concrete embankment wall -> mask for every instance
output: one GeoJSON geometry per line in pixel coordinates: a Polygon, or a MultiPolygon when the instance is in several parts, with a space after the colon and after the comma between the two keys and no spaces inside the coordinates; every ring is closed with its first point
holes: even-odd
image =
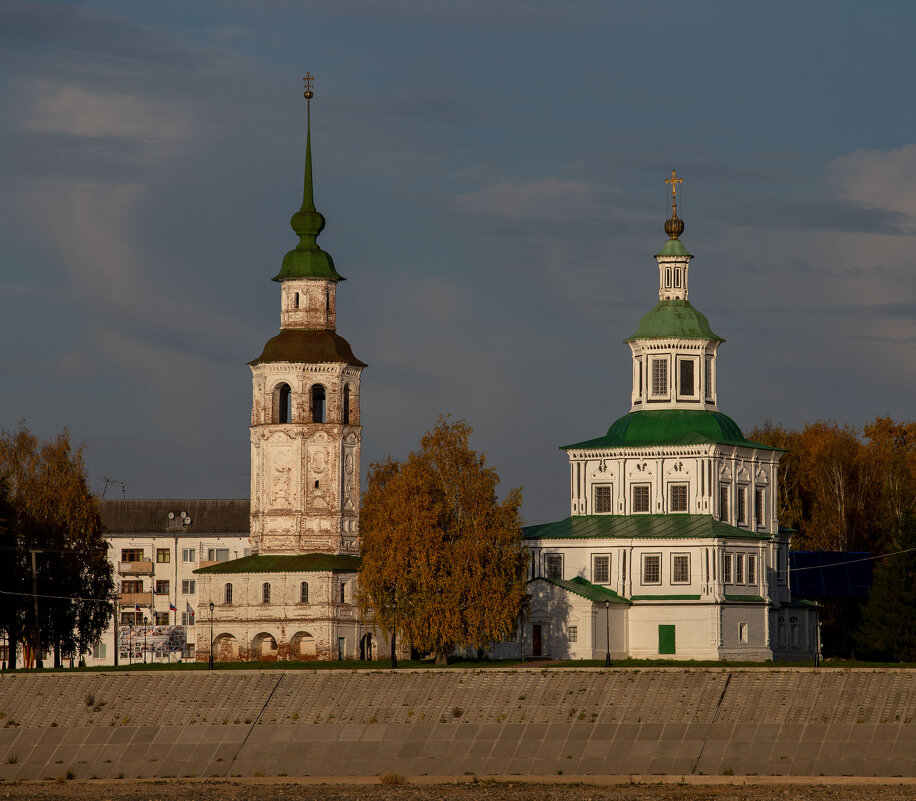
{"type": "Polygon", "coordinates": [[[79,674],[4,674],[0,687],[0,780],[53,778],[71,771],[78,778],[287,775],[292,776],[370,776],[391,770],[409,776],[511,775],[734,774],[821,776],[916,776],[916,671],[807,669],[669,669],[370,671],[224,671],[79,674]]]}

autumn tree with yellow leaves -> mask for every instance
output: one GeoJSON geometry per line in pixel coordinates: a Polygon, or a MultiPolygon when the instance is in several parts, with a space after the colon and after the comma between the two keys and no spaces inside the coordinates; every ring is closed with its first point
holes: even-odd
{"type": "Polygon", "coordinates": [[[471,647],[481,651],[514,630],[527,602],[525,580],[528,558],[521,539],[521,490],[512,488],[500,502],[497,497],[498,474],[486,464],[485,454],[470,449],[471,427],[463,420],[452,422],[440,415],[434,428],[422,437],[419,448],[403,462],[388,460],[371,465],[360,514],[363,564],[360,575],[360,605],[365,619],[374,622],[389,638],[394,631],[415,649],[434,652],[439,666],[455,648],[471,647]]]}

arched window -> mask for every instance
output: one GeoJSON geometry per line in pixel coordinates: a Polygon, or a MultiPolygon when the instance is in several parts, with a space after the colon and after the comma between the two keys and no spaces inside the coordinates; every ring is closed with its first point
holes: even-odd
{"type": "Polygon", "coordinates": [[[312,423],[326,423],[326,392],[324,386],[317,384],[312,387],[312,423]]]}
{"type": "Polygon", "coordinates": [[[309,591],[308,582],[303,581],[300,585],[300,603],[305,604],[309,603],[309,591]]]}
{"type": "Polygon", "coordinates": [[[347,384],[344,389],[343,400],[343,424],[350,424],[350,388],[347,384]]]}
{"type": "Polygon", "coordinates": [[[232,583],[226,583],[224,589],[224,604],[232,604],[233,600],[233,587],[232,583]]]}
{"type": "Polygon", "coordinates": [[[269,582],[264,582],[262,586],[262,603],[267,604],[271,603],[271,586],[269,582]]]}
{"type": "Polygon", "coordinates": [[[276,403],[276,407],[275,422],[283,424],[292,422],[291,389],[288,384],[282,383],[275,389],[276,403]]]}

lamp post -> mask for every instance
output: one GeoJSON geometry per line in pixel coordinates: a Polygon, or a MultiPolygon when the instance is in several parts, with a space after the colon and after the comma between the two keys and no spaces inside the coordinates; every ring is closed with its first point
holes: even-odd
{"type": "Polygon", "coordinates": [[[210,618],[210,646],[208,668],[210,670],[214,670],[213,638],[213,624],[214,610],[215,606],[212,600],[209,604],[210,618]]]}
{"type": "Polygon", "coordinates": [[[144,615],[143,619],[144,631],[144,652],[143,661],[146,665],[147,657],[147,644],[148,622],[148,618],[144,615]]]}
{"type": "Polygon", "coordinates": [[[609,610],[610,602],[606,600],[605,602],[606,618],[606,646],[607,646],[605,662],[605,667],[610,667],[611,663],[609,633],[609,610]]]}
{"type": "Polygon", "coordinates": [[[397,602],[396,593],[396,588],[393,593],[393,622],[391,638],[391,665],[392,669],[396,669],[398,667],[397,663],[396,642],[396,615],[397,611],[396,600],[397,602]]]}

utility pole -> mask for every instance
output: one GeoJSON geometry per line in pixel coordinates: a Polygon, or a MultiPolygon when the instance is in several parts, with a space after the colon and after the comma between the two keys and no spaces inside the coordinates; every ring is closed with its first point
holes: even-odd
{"type": "Polygon", "coordinates": [[[38,606],[37,581],[36,554],[43,551],[39,549],[30,549],[32,574],[33,614],[34,612],[34,633],[33,633],[36,651],[37,668],[43,668],[43,664],[40,640],[40,630],[38,606]]]}

